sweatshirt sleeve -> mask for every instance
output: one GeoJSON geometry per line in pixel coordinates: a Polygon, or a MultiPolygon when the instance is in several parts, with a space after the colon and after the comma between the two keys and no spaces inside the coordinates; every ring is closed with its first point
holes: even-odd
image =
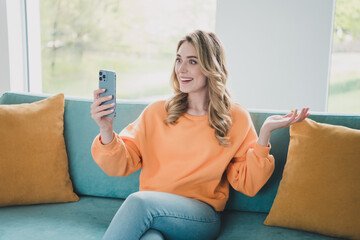
{"type": "Polygon", "coordinates": [[[227,167],[227,178],[232,187],[236,190],[248,196],[254,197],[268,180],[274,171],[275,164],[274,157],[268,153],[270,152],[271,145],[263,146],[257,143],[258,137],[249,113],[246,111],[246,118],[242,119],[242,126],[248,126],[241,129],[243,140],[239,145],[238,149],[234,157],[227,167]]]}
{"type": "Polygon", "coordinates": [[[144,129],[144,125],[143,114],[141,114],[137,120],[130,124],[118,134],[113,131],[114,136],[112,142],[106,145],[102,144],[100,134],[96,136],[94,140],[91,148],[91,152],[94,160],[103,171],[110,176],[115,176],[120,177],[127,176],[133,173],[141,168],[142,164],[141,153],[140,148],[143,136],[144,129]]]}

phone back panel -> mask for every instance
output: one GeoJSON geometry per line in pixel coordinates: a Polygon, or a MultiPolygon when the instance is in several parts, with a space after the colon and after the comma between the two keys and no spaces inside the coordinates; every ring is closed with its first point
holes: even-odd
{"type": "MultiPolygon", "coordinates": [[[[106,90],[106,91],[102,93],[100,93],[100,97],[111,95],[114,97],[111,100],[103,102],[101,105],[113,103],[117,104],[116,103],[116,73],[112,71],[106,70],[100,70],[99,73],[99,88],[107,89],[106,90]]],[[[105,116],[109,117],[115,117],[116,115],[115,109],[116,105],[113,107],[106,110],[113,109],[114,109],[114,112],[105,116]]]]}

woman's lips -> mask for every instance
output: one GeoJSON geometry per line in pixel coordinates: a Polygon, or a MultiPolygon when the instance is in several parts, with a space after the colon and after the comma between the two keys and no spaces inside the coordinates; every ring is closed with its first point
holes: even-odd
{"type": "Polygon", "coordinates": [[[186,84],[192,81],[194,79],[192,78],[180,78],[180,80],[182,84],[186,84]]]}

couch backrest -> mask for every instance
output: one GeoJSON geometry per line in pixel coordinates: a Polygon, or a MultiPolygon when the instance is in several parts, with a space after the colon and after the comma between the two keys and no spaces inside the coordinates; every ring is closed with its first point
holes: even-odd
{"type": "MultiPolygon", "coordinates": [[[[139,182],[139,174],[141,170],[127,177],[110,177],[103,172],[96,164],[93,159],[90,151],[93,140],[99,132],[98,127],[91,117],[90,110],[92,99],[84,99],[65,96],[64,135],[69,162],[69,171],[74,187],[75,192],[80,195],[103,196],[108,197],[125,198],[130,194],[138,190],[139,182]]],[[[248,197],[234,190],[230,186],[230,197],[225,209],[245,211],[265,212],[269,212],[276,194],[286,160],[289,141],[289,128],[283,128],[273,132],[270,140],[272,147],[269,153],[275,156],[275,171],[269,180],[255,197],[248,197]]],[[[130,123],[137,118],[148,103],[132,101],[118,101],[116,109],[117,117],[114,122],[114,131],[119,132],[130,123]]],[[[320,113],[311,112],[310,118],[318,122],[345,126],[351,128],[360,129],[360,115],[347,115],[320,113]]],[[[0,104],[13,104],[28,103],[41,100],[51,95],[39,94],[6,93],[0,99],[0,104]]],[[[276,114],[285,115],[286,112],[262,110],[253,110],[249,109],[253,122],[258,133],[263,123],[267,117],[276,114]]]]}

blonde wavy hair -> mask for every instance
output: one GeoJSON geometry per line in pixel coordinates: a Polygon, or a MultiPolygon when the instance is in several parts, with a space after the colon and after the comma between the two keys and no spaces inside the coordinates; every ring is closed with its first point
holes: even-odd
{"type": "MultiPolygon", "coordinates": [[[[208,105],[208,120],[210,127],[215,130],[215,136],[221,146],[230,146],[229,139],[227,135],[232,123],[229,113],[231,106],[231,98],[229,92],[226,87],[226,82],[228,77],[228,73],[225,64],[225,53],[222,43],[214,33],[197,30],[189,34],[179,41],[177,48],[177,52],[182,44],[186,41],[192,44],[196,50],[202,73],[206,76],[207,80],[209,100],[208,105]]],[[[188,108],[188,94],[180,91],[180,87],[175,70],[175,62],[170,81],[170,83],[174,91],[174,95],[166,101],[165,108],[169,116],[163,121],[167,124],[169,123],[173,125],[177,123],[178,118],[186,112],[188,108]]]]}

